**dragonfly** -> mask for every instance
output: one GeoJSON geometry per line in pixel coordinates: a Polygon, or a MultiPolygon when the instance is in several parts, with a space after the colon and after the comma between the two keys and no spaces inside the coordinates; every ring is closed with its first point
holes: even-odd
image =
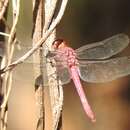
{"type": "Polygon", "coordinates": [[[46,56],[49,60],[54,59],[55,63],[56,69],[57,76],[63,85],[68,83],[72,80],[76,88],[76,89],[81,101],[81,103],[86,114],[91,120],[93,122],[97,121],[96,120],[94,114],[89,104],[84,91],[80,80],[81,80],[92,83],[102,83],[109,82],[118,78],[129,75],[130,73],[130,56],[119,57],[115,58],[110,58],[113,56],[117,54],[123,50],[128,46],[129,42],[129,38],[126,34],[122,33],[115,35],[104,40],[97,42],[85,45],[75,50],[67,45],[69,43],[62,39],[57,39],[53,42],[52,47],[53,47],[53,51],[48,51],[48,53],[46,56]]]}

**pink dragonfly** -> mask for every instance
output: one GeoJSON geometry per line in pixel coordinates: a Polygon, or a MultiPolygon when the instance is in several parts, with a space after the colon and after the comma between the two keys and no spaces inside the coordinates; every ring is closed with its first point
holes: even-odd
{"type": "Polygon", "coordinates": [[[129,43],[129,39],[127,35],[121,33],[106,39],[102,41],[90,44],[88,44],[79,48],[75,50],[68,46],[67,47],[67,42],[61,39],[58,39],[53,42],[53,46],[54,51],[49,51],[47,57],[50,59],[55,59],[56,63],[57,73],[58,77],[62,83],[62,84],[66,84],[70,82],[71,78],[73,81],[81,101],[84,110],[87,116],[94,122],[96,121],[94,114],[88,102],[83,89],[82,85],[80,81],[80,78],[84,81],[92,83],[102,83],[111,81],[121,77],[126,76],[130,74],[130,56],[121,57],[115,58],[110,58],[120,52],[125,48],[127,47],[129,43]]]}

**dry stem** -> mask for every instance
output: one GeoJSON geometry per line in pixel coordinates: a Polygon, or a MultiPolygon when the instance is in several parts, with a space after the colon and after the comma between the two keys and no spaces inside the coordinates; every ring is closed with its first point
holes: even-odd
{"type": "MultiPolygon", "coordinates": [[[[13,43],[15,42],[13,42],[15,35],[14,36],[16,27],[18,20],[19,12],[20,4],[20,0],[15,1],[13,2],[17,2],[16,5],[15,13],[13,9],[13,26],[12,26],[8,41],[7,46],[6,44],[6,49],[5,49],[6,51],[3,57],[2,63],[1,66],[8,66],[11,62],[13,54],[14,49],[14,45],[13,43]]],[[[3,105],[1,109],[1,120],[2,118],[3,122],[1,122],[1,130],[6,130],[7,126],[6,121],[7,123],[7,117],[8,109],[5,108],[7,108],[7,104],[9,97],[12,86],[12,70],[8,71],[3,75],[3,82],[4,98],[3,105]]]]}
{"type": "Polygon", "coordinates": [[[3,16],[7,8],[9,0],[3,0],[5,1],[1,1],[0,5],[1,3],[0,12],[0,20],[3,19],[3,16]]]}

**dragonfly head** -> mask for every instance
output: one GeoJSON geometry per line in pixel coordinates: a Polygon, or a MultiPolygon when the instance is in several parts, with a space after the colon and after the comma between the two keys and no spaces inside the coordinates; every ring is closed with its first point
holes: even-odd
{"type": "Polygon", "coordinates": [[[61,39],[57,39],[52,43],[54,44],[52,44],[54,49],[58,49],[63,48],[67,46],[67,42],[65,40],[61,39]]]}

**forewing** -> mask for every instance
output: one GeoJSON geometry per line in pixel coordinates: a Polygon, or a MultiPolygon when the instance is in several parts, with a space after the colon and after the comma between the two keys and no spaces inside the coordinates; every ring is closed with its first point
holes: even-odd
{"type": "Polygon", "coordinates": [[[79,74],[82,80],[93,83],[99,83],[108,82],[124,76],[126,76],[130,74],[130,56],[128,57],[124,57],[116,58],[108,60],[102,61],[88,61],[87,63],[82,61],[80,61],[81,63],[79,65],[79,74]]]}
{"type": "Polygon", "coordinates": [[[122,33],[120,34],[118,34],[104,40],[103,41],[90,44],[83,46],[76,50],[77,56],[80,59],[103,59],[108,58],[122,51],[129,43],[129,37],[126,35],[122,33]]]}

